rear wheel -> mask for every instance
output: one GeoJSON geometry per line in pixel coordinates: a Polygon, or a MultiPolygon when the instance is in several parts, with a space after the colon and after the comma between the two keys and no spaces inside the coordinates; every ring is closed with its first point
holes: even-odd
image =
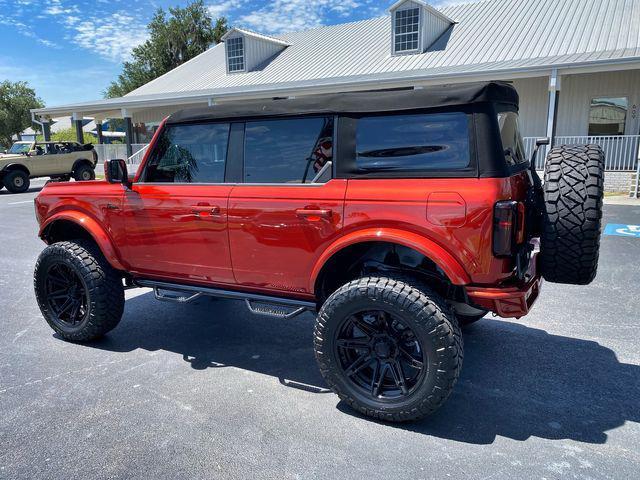
{"type": "Polygon", "coordinates": [[[367,277],[350,282],[339,289],[328,298],[319,312],[314,333],[314,347],[321,373],[331,388],[349,405],[368,416],[389,421],[404,421],[417,419],[436,411],[447,399],[460,373],[463,355],[462,337],[455,317],[446,304],[438,295],[421,285],[417,287],[402,281],[381,277],[367,277]]]}
{"type": "Polygon", "coordinates": [[[545,207],[542,226],[540,266],[543,277],[550,282],[581,285],[589,284],[595,277],[598,264],[604,181],[604,153],[598,145],[569,145],[554,148],[547,157],[545,168],[544,195],[545,207]]]}
{"type": "Polygon", "coordinates": [[[12,193],[22,193],[28,190],[30,183],[29,175],[25,172],[21,170],[15,170],[7,173],[4,177],[4,186],[12,193]]]}
{"type": "Polygon", "coordinates": [[[83,164],[78,167],[74,172],[74,179],[77,181],[89,181],[95,179],[95,172],[89,165],[83,164]]]}
{"type": "Polygon", "coordinates": [[[36,264],[34,276],[34,284],[37,301],[44,317],[53,330],[66,339],[79,342],[97,339],[115,327],[120,321],[124,306],[124,291],[121,279],[117,272],[109,265],[95,245],[82,240],[55,243],[49,246],[41,253],[36,264]]]}

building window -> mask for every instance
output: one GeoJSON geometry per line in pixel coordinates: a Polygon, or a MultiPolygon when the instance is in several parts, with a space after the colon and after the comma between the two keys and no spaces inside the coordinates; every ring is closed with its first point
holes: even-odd
{"type": "Polygon", "coordinates": [[[419,34],[420,12],[420,8],[413,8],[409,9],[399,10],[394,13],[394,52],[399,53],[417,51],[419,47],[419,34]]]}
{"type": "Polygon", "coordinates": [[[590,108],[589,119],[589,127],[588,132],[589,136],[597,136],[624,135],[628,108],[628,99],[625,97],[600,97],[592,99],[590,108]]]}
{"type": "Polygon", "coordinates": [[[244,37],[237,37],[226,40],[226,45],[228,68],[228,72],[239,72],[245,70],[244,49],[244,37]]]}

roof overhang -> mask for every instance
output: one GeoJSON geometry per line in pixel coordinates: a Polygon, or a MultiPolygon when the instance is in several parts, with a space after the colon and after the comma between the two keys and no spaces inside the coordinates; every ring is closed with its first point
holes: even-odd
{"type": "Polygon", "coordinates": [[[444,84],[463,83],[475,81],[506,80],[521,78],[547,76],[555,69],[564,75],[571,74],[621,70],[640,69],[640,57],[613,59],[579,62],[544,62],[531,66],[516,66],[504,65],[494,68],[489,65],[467,65],[446,69],[442,71],[424,70],[379,73],[368,75],[255,85],[151,95],[135,95],[111,99],[53,107],[40,108],[31,110],[34,115],[54,117],[80,113],[101,118],[118,117],[121,109],[133,111],[151,108],[201,104],[210,102],[235,101],[298,95],[328,93],[339,91],[354,91],[444,84]]]}

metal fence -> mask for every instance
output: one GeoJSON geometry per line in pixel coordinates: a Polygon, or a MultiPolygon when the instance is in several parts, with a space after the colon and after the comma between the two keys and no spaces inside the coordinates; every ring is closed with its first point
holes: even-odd
{"type": "MultiPolygon", "coordinates": [[[[98,164],[96,167],[96,173],[103,174],[103,165],[105,160],[110,159],[127,158],[127,151],[126,144],[96,144],[94,148],[98,156],[98,164]]],[[[127,163],[136,166],[135,169],[133,167],[130,173],[133,173],[142,160],[142,157],[148,145],[149,144],[132,144],[133,155],[127,159],[127,163]]]]}
{"type": "MultiPolygon", "coordinates": [[[[639,167],[640,144],[640,135],[626,135],[622,136],[560,136],[555,138],[555,145],[586,144],[598,144],[603,148],[605,155],[605,169],[608,171],[634,171],[639,167]]],[[[539,149],[536,161],[536,168],[542,171],[549,148],[548,146],[543,146],[539,149]]],[[[534,150],[536,137],[524,137],[525,152],[528,159],[534,150]]]]}

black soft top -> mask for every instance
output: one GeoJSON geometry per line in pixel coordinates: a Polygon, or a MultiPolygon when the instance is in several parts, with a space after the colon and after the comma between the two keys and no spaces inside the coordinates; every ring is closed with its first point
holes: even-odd
{"type": "Polygon", "coordinates": [[[518,94],[512,85],[502,82],[483,82],[425,87],[421,89],[355,92],[305,96],[300,98],[270,99],[225,103],[208,107],[193,108],[181,110],[171,115],[167,120],[167,124],[175,124],[207,121],[219,119],[276,116],[348,113],[358,114],[365,113],[411,110],[427,108],[453,107],[481,103],[491,103],[511,105],[517,110],[519,101],[518,94]]]}

